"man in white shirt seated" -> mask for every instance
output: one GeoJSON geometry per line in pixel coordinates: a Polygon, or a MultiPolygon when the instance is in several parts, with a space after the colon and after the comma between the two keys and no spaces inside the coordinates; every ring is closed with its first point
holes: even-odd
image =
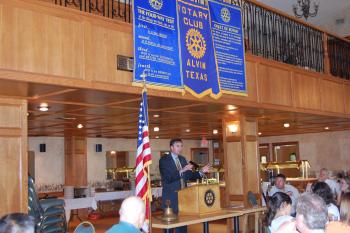
{"type": "Polygon", "coordinates": [[[299,195],[299,191],[293,186],[289,184],[286,184],[286,179],[285,175],[281,174],[278,174],[275,179],[275,186],[273,186],[269,192],[269,196],[271,196],[275,194],[277,192],[281,192],[285,193],[289,195],[292,201],[292,209],[291,214],[294,215],[295,215],[296,205],[299,195]]]}
{"type": "Polygon", "coordinates": [[[341,196],[340,186],[336,180],[330,178],[329,175],[329,171],[325,168],[321,168],[323,169],[320,169],[319,177],[319,181],[321,182],[325,182],[330,187],[335,199],[338,201],[340,201],[340,194],[341,196]]]}

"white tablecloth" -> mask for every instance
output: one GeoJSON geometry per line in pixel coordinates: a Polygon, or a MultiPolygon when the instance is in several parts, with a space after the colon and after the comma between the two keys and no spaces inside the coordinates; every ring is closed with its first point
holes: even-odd
{"type": "Polygon", "coordinates": [[[95,198],[93,197],[88,197],[84,198],[80,198],[68,199],[64,199],[65,203],[65,211],[67,223],[70,219],[71,210],[89,208],[91,208],[95,210],[97,209],[97,202],[95,198]]]}
{"type": "MultiPolygon", "coordinates": [[[[65,203],[65,210],[67,222],[71,219],[70,218],[71,210],[89,208],[91,208],[95,210],[97,209],[97,202],[100,201],[107,201],[124,199],[130,196],[135,195],[135,192],[131,190],[126,191],[102,192],[95,193],[95,197],[78,198],[70,199],[64,199],[65,203]]],[[[163,188],[160,187],[156,188],[152,188],[152,195],[157,198],[162,196],[162,189],[163,188]]]]}

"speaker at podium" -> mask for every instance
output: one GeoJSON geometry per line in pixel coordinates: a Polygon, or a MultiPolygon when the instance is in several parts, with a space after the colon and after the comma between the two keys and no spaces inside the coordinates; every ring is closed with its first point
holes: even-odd
{"type": "Polygon", "coordinates": [[[178,198],[179,214],[182,215],[208,214],[217,212],[221,210],[220,203],[220,189],[219,184],[197,184],[192,186],[184,188],[178,191],[178,198]]]}

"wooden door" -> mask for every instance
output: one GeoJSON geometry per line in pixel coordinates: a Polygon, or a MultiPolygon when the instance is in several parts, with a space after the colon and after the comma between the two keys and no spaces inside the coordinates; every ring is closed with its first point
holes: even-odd
{"type": "Polygon", "coordinates": [[[2,98],[0,98],[0,175],[1,179],[0,186],[0,191],[1,195],[0,200],[0,216],[10,213],[17,212],[22,212],[26,213],[28,209],[28,183],[27,138],[27,104],[26,100],[2,98]]]}

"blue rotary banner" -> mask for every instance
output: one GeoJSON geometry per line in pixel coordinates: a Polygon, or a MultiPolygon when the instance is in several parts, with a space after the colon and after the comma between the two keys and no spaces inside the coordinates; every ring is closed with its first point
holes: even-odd
{"type": "Polygon", "coordinates": [[[181,70],[185,89],[197,97],[201,97],[209,94],[214,98],[219,98],[221,94],[217,67],[213,45],[212,35],[210,30],[209,11],[207,7],[203,5],[201,5],[189,0],[178,0],[178,18],[179,36],[181,64],[181,70]]]}
{"type": "Polygon", "coordinates": [[[139,82],[143,81],[141,74],[145,73],[147,83],[159,86],[179,88],[183,88],[182,79],[180,73],[180,63],[179,56],[176,5],[176,1],[162,0],[134,0],[134,81],[139,82]]]}
{"type": "Polygon", "coordinates": [[[241,11],[239,7],[238,7],[221,2],[217,2],[209,0],[209,6],[212,32],[217,59],[219,72],[220,85],[224,93],[229,93],[246,95],[247,91],[245,75],[244,43],[242,24],[241,11]]]}

